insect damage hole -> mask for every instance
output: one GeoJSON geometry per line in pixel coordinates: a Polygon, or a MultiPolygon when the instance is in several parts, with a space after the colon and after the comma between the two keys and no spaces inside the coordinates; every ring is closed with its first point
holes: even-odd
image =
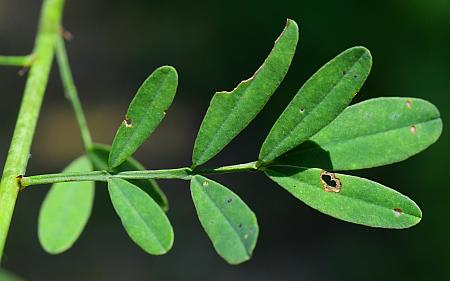
{"type": "Polygon", "coordinates": [[[396,217],[400,217],[403,213],[402,209],[398,208],[394,208],[393,210],[395,218],[396,217]]]}
{"type": "Polygon", "coordinates": [[[131,119],[127,117],[126,116],[123,122],[125,126],[125,127],[129,128],[133,127],[133,123],[132,119],[131,119]]]}
{"type": "Polygon", "coordinates": [[[320,179],[325,191],[328,192],[336,192],[336,193],[340,192],[342,185],[340,179],[336,177],[337,176],[333,173],[331,173],[324,171],[322,171],[320,177],[320,179]]]}

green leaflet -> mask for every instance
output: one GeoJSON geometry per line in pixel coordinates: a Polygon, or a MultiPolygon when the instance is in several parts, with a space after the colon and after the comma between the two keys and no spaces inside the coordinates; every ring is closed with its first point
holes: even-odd
{"type": "Polygon", "coordinates": [[[124,121],[119,128],[114,139],[110,156],[109,157],[109,167],[113,168],[118,166],[134,153],[139,147],[153,132],[165,116],[165,112],[171,104],[176,93],[178,78],[176,70],[170,66],[164,66],[155,70],[142,84],[130,105],[124,121]]]}
{"type": "Polygon", "coordinates": [[[249,260],[256,245],[259,230],[256,217],[250,209],[237,195],[222,185],[206,178],[198,175],[191,178],[191,192],[193,200],[200,222],[211,240],[217,253],[226,260],[229,264],[238,264],[249,260]]]}
{"type": "Polygon", "coordinates": [[[327,63],[312,76],[301,88],[296,95],[283,112],[274,125],[262,146],[259,157],[260,162],[266,163],[271,161],[288,151],[294,148],[315,134],[332,121],[347,107],[355,95],[360,89],[368,76],[372,65],[372,60],[370,52],[366,49],[362,47],[353,47],[343,52],[327,63]]]}
{"type": "MultiPolygon", "coordinates": [[[[92,162],[97,169],[102,170],[108,170],[109,172],[116,173],[128,171],[141,171],[146,169],[135,159],[130,157],[120,165],[109,171],[108,164],[108,159],[111,149],[108,145],[94,144],[93,148],[88,152],[89,157],[92,162]]],[[[164,211],[168,211],[169,207],[169,204],[166,196],[160,188],[158,184],[155,180],[151,179],[140,179],[138,180],[127,180],[131,183],[135,185],[144,190],[156,201],[164,211]]]]}
{"type": "Polygon", "coordinates": [[[284,78],[287,72],[295,52],[296,47],[298,40],[298,25],[293,21],[288,19],[286,27],[276,42],[271,52],[262,65],[251,78],[240,83],[235,89],[230,92],[217,92],[213,97],[199,130],[195,143],[192,157],[193,167],[203,164],[218,153],[249,124],[262,109],[284,78]]]}
{"type": "Polygon", "coordinates": [[[306,167],[321,167],[328,170],[351,170],[375,167],[395,163],[406,159],[424,150],[437,141],[442,131],[442,122],[439,111],[435,106],[424,100],[411,98],[377,98],[357,104],[346,109],[340,116],[305,143],[275,160],[276,164],[290,165],[306,167]]]}
{"type": "MultiPolygon", "coordinates": [[[[39,240],[42,246],[48,253],[57,254],[64,252],[72,246],[81,234],[90,216],[94,198],[94,182],[68,182],[54,184],[51,188],[44,201],[39,214],[38,231],[39,240]]],[[[92,165],[86,157],[82,156],[71,163],[63,172],[85,172],[92,171],[92,165]]]]}
{"type": "Polygon", "coordinates": [[[397,229],[401,229],[411,227],[420,222],[422,214],[419,208],[412,200],[396,191],[369,180],[352,176],[337,174],[322,175],[323,170],[317,169],[306,169],[290,166],[274,166],[266,169],[266,174],[273,180],[297,198],[313,208],[333,217],[349,222],[374,227],[397,229]],[[333,177],[338,179],[333,183],[330,181],[333,177]],[[333,190],[341,190],[338,192],[333,192],[333,190]],[[330,190],[326,192],[325,187],[330,190]]]}
{"type": "Polygon", "coordinates": [[[146,193],[134,185],[122,179],[114,178],[108,181],[108,189],[114,207],[121,220],[123,225],[131,239],[145,251],[150,254],[157,255],[161,255],[167,253],[171,248],[173,244],[174,235],[172,227],[167,217],[164,212],[154,200],[146,193]]]}

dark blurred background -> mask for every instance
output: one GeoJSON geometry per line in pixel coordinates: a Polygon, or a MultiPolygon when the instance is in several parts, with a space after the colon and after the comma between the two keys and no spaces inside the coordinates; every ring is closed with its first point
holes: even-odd
{"type": "MultiPolygon", "coordinates": [[[[440,107],[445,125],[450,123],[450,0],[324,1],[167,1],[67,0],[63,24],[75,37],[68,47],[71,64],[94,139],[98,142],[110,143],[138,86],[157,67],[167,63],[177,68],[180,79],[177,97],[162,124],[135,156],[149,168],[164,168],[190,165],[190,157],[197,130],[214,91],[234,89],[238,82],[251,76],[269,52],[288,18],[296,20],[300,27],[300,40],[297,52],[287,77],[263,111],[246,130],[208,165],[212,166],[246,162],[256,159],[261,143],[275,120],[305,80],[327,61],[348,47],[362,45],[370,49],[374,58],[372,73],[354,102],[381,96],[409,96],[427,99],[440,107]]],[[[214,178],[239,193],[259,217],[260,238],[252,260],[240,266],[229,266],[218,257],[197,220],[186,181],[162,181],[161,185],[170,199],[171,208],[168,214],[174,226],[176,237],[172,252],[159,258],[147,255],[131,242],[114,213],[104,186],[98,185],[93,215],[80,239],[69,252],[51,257],[40,248],[37,237],[37,219],[40,206],[48,187],[35,187],[20,194],[7,245],[3,266],[28,280],[335,280],[450,280],[450,189],[448,183],[450,152],[448,131],[444,129],[444,134],[438,143],[423,153],[403,163],[355,173],[392,187],[414,199],[424,211],[423,221],[412,229],[397,231],[374,229],[338,221],[309,208],[260,174],[239,174],[214,178]]],[[[34,174],[59,171],[83,150],[70,105],[64,98],[55,67],[47,91],[27,173],[34,174]]],[[[41,1],[23,0],[0,0],[0,55],[17,55],[30,53],[33,44],[41,1]]],[[[4,162],[26,78],[17,75],[18,69],[2,67],[0,71],[0,163],[4,162]]]]}

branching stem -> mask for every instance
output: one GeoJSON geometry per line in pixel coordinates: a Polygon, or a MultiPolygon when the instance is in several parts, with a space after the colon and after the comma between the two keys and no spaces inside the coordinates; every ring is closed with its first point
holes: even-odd
{"type": "MultiPolygon", "coordinates": [[[[63,8],[64,4],[64,0],[44,0],[40,16],[40,20],[33,53],[34,55],[25,87],[24,93],[12,139],[6,161],[0,185],[0,262],[2,257],[5,244],[19,190],[19,186],[16,177],[21,174],[25,173],[29,157],[32,141],[44,94],[47,84],[51,66],[54,55],[55,43],[59,35],[63,8]]],[[[25,59],[9,58],[9,63],[24,63],[25,59]]],[[[3,57],[4,62],[8,60],[3,57]]]]}

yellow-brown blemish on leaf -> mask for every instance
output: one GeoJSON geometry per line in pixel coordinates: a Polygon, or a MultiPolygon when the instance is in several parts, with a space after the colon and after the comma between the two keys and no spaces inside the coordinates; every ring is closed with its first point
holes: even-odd
{"type": "Polygon", "coordinates": [[[417,128],[414,124],[413,126],[411,126],[410,130],[412,134],[416,134],[417,130],[417,128]]]}
{"type": "Polygon", "coordinates": [[[323,170],[320,175],[320,179],[325,191],[328,192],[334,192],[339,193],[341,189],[342,185],[342,184],[339,178],[338,179],[334,173],[330,173],[326,171],[323,170]]]}
{"type": "Polygon", "coordinates": [[[123,122],[125,126],[125,127],[129,128],[133,127],[133,123],[131,119],[126,116],[123,122]]]}
{"type": "Polygon", "coordinates": [[[407,100],[405,105],[406,105],[407,108],[410,109],[412,108],[412,101],[411,100],[407,100]]]}

